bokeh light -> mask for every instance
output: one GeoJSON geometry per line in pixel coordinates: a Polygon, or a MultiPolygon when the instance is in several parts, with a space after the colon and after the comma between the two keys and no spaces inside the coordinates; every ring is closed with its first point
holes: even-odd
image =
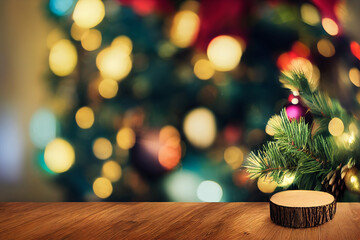
{"type": "Polygon", "coordinates": [[[82,107],[76,112],[75,117],[75,119],[78,126],[83,129],[87,129],[91,127],[93,124],[95,119],[93,110],[89,107],[82,107]]]}
{"type": "Polygon", "coordinates": [[[174,17],[172,25],[170,31],[170,38],[171,42],[175,44],[177,46],[183,48],[190,46],[194,41],[198,33],[200,24],[200,20],[196,13],[195,13],[191,11],[186,10],[182,11],[179,11],[174,17]]]}
{"type": "Polygon", "coordinates": [[[99,93],[103,98],[110,99],[116,96],[116,95],[118,91],[118,82],[114,80],[110,79],[105,79],[101,81],[99,85],[99,93]]]}
{"type": "Polygon", "coordinates": [[[74,3],[74,0],[50,0],[49,3],[49,8],[51,12],[58,16],[62,16],[66,15],[70,13],[74,3]]]}
{"type": "Polygon", "coordinates": [[[122,149],[127,150],[133,147],[134,145],[136,140],[136,136],[134,131],[131,128],[125,127],[121,129],[120,129],[117,134],[116,139],[118,146],[122,149]]]}
{"type": "Polygon", "coordinates": [[[330,35],[334,36],[338,34],[339,32],[339,28],[335,21],[329,18],[323,18],[322,21],[322,25],[325,31],[330,35]]]}
{"type": "Polygon", "coordinates": [[[53,140],[46,146],[44,154],[44,158],[46,166],[52,171],[56,173],[60,173],[65,172],[70,169],[70,167],[74,164],[75,160],[75,153],[73,148],[70,143],[69,144],[66,140],[59,138],[57,138],[53,140]]]}
{"type": "Polygon", "coordinates": [[[180,134],[175,127],[171,126],[164,126],[160,131],[159,137],[160,147],[158,154],[158,158],[159,162],[165,169],[170,170],[177,166],[180,161],[181,157],[181,153],[180,134]]]}
{"type": "Polygon", "coordinates": [[[116,182],[117,181],[121,178],[122,172],[121,166],[116,162],[114,161],[108,161],[103,165],[102,170],[102,175],[108,179],[112,182],[116,182]]]}
{"type": "Polygon", "coordinates": [[[42,108],[36,111],[30,120],[29,133],[32,143],[37,147],[41,149],[45,148],[48,143],[56,137],[56,123],[57,125],[56,118],[54,114],[54,113],[47,109],[42,108]]]}
{"type": "Polygon", "coordinates": [[[227,147],[224,153],[224,158],[225,162],[229,165],[234,169],[235,169],[239,168],[242,164],[244,159],[244,155],[243,151],[239,148],[235,146],[227,147]]]}
{"type": "Polygon", "coordinates": [[[331,135],[336,136],[340,136],[344,131],[344,126],[343,122],[340,118],[336,118],[336,117],[331,119],[328,125],[328,129],[331,135]]]}
{"type": "Polygon", "coordinates": [[[165,189],[170,201],[185,202],[195,202],[199,201],[197,197],[197,188],[201,182],[200,178],[192,172],[187,170],[180,170],[182,171],[177,171],[167,176],[164,182],[165,184],[165,189]]]}
{"type": "Polygon", "coordinates": [[[305,3],[301,5],[300,11],[302,20],[306,23],[310,25],[315,25],[319,23],[320,21],[320,16],[318,11],[314,5],[306,3],[305,3]]]}
{"type": "Polygon", "coordinates": [[[196,76],[197,77],[202,80],[207,80],[211,78],[215,73],[215,70],[212,65],[211,62],[205,59],[201,59],[197,60],[194,66],[194,73],[196,76]]]}
{"type": "Polygon", "coordinates": [[[47,35],[46,42],[48,48],[51,49],[54,44],[60,40],[65,38],[65,34],[64,33],[61,29],[57,28],[51,30],[49,34],[47,35]]]}
{"type": "Polygon", "coordinates": [[[358,87],[360,87],[360,72],[358,68],[351,68],[349,71],[349,78],[354,85],[358,87]]]}
{"type": "Polygon", "coordinates": [[[93,146],[93,152],[94,154],[98,159],[105,160],[111,157],[113,150],[112,144],[111,143],[108,139],[104,138],[98,138],[94,141],[93,146]]]}
{"type": "Polygon", "coordinates": [[[94,194],[100,198],[104,199],[109,197],[112,193],[113,192],[113,188],[111,183],[110,180],[104,177],[100,177],[96,179],[93,184],[93,188],[94,194]]]}
{"type": "Polygon", "coordinates": [[[84,33],[88,31],[88,29],[87,28],[83,28],[79,26],[75,23],[73,23],[70,30],[71,37],[75,40],[80,41],[84,33]]]}
{"type": "Polygon", "coordinates": [[[123,36],[119,36],[114,39],[111,44],[111,47],[119,48],[123,53],[130,55],[132,51],[133,47],[133,45],[131,39],[129,37],[122,35],[123,36]]]}
{"type": "Polygon", "coordinates": [[[317,44],[317,48],[320,54],[324,56],[325,57],[332,57],[335,53],[335,48],[333,44],[327,39],[321,39],[317,44]]]}
{"type": "Polygon", "coordinates": [[[295,178],[295,174],[287,173],[289,174],[285,174],[283,180],[281,184],[279,184],[277,185],[285,188],[289,186],[294,182],[295,178]]]}
{"type": "Polygon", "coordinates": [[[55,75],[61,76],[66,76],[72,73],[76,66],[78,58],[77,56],[77,52],[75,46],[68,40],[62,39],[55,43],[52,47],[50,51],[49,58],[49,66],[52,71],[55,75]]]}
{"type": "Polygon", "coordinates": [[[103,19],[105,15],[105,8],[103,2],[99,0],[79,0],[76,5],[73,12],[73,18],[75,23],[79,26],[83,28],[90,28],[94,27],[100,23],[103,19]]]}
{"type": "Polygon", "coordinates": [[[213,181],[208,180],[206,181],[201,182],[197,189],[197,195],[200,200],[204,202],[220,202],[223,195],[223,191],[221,187],[218,183],[213,181]]]}
{"type": "Polygon", "coordinates": [[[90,29],[88,30],[82,34],[81,39],[81,44],[84,49],[88,51],[93,51],[97,49],[101,46],[102,36],[100,31],[95,29],[90,29]]]}
{"type": "Polygon", "coordinates": [[[360,46],[357,42],[353,41],[350,44],[350,49],[352,53],[356,58],[360,60],[360,46]]]}
{"type": "Polygon", "coordinates": [[[129,54],[131,53],[132,45],[130,46],[128,41],[123,40],[129,38],[123,38],[120,41],[119,38],[116,38],[111,46],[104,49],[99,53],[96,59],[96,64],[101,74],[104,78],[108,78],[116,80],[121,80],[127,76],[130,72],[132,68],[132,62],[131,58],[129,54]]]}
{"type": "Polygon", "coordinates": [[[281,121],[281,117],[278,115],[276,115],[274,116],[269,119],[265,129],[265,131],[268,135],[273,136],[275,135],[275,131],[274,127],[276,128],[280,127],[281,121]]]}
{"type": "Polygon", "coordinates": [[[207,50],[207,54],[210,61],[213,65],[216,70],[221,71],[229,71],[235,68],[239,64],[243,51],[240,44],[238,40],[230,36],[225,35],[221,35],[213,39],[209,44],[207,50]]]}
{"type": "Polygon", "coordinates": [[[277,186],[278,186],[276,182],[274,181],[269,177],[267,177],[263,176],[258,179],[257,184],[259,190],[264,193],[270,193],[274,192],[277,186]]]}
{"type": "Polygon", "coordinates": [[[210,146],[214,142],[216,135],[217,130],[216,127],[216,122],[214,114],[209,110],[205,108],[196,108],[188,113],[185,118],[183,125],[183,128],[185,135],[191,144],[199,148],[206,148],[210,146]]]}

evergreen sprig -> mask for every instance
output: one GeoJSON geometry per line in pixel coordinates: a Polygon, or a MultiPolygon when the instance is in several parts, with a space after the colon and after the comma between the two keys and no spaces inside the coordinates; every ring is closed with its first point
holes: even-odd
{"type": "MultiPolygon", "coordinates": [[[[332,118],[337,117],[343,120],[346,126],[353,120],[350,114],[340,105],[339,101],[332,99],[325,93],[311,87],[304,73],[300,72],[292,72],[291,76],[287,75],[282,76],[281,81],[287,88],[299,92],[302,100],[309,108],[314,118],[321,126],[314,131],[314,126],[306,123],[304,117],[297,121],[294,119],[289,120],[284,108],[280,114],[271,118],[269,122],[269,126],[274,133],[273,140],[266,143],[261,150],[251,152],[245,164],[244,165],[252,178],[265,177],[270,177],[275,181],[279,183],[283,182],[285,176],[295,176],[294,183],[301,189],[320,189],[322,180],[332,171],[340,165],[350,164],[356,157],[356,150],[352,151],[336,143],[334,137],[327,133],[327,129],[328,123],[332,118]]],[[[358,138],[355,144],[359,144],[358,138]]]]}

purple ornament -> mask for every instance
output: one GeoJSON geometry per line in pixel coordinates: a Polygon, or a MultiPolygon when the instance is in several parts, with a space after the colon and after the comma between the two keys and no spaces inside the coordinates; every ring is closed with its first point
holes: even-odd
{"type": "Polygon", "coordinates": [[[307,108],[306,108],[300,104],[296,104],[296,105],[291,104],[287,106],[286,107],[286,112],[288,117],[290,121],[293,119],[297,119],[295,120],[299,121],[301,117],[305,117],[305,116],[307,112],[307,108]]]}

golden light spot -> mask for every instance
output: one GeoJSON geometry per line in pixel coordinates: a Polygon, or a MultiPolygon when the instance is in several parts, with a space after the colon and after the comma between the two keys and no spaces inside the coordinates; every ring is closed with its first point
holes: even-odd
{"type": "Polygon", "coordinates": [[[215,70],[212,65],[211,62],[205,59],[200,59],[195,63],[194,68],[194,73],[199,79],[203,80],[207,80],[211,78],[215,73],[215,70]]]}
{"type": "Polygon", "coordinates": [[[169,126],[171,125],[163,127],[160,131],[159,138],[160,148],[158,154],[158,158],[159,162],[164,168],[168,170],[172,169],[177,166],[177,165],[180,161],[181,157],[181,153],[180,134],[176,128],[172,126],[169,126]]]}
{"type": "Polygon", "coordinates": [[[136,140],[136,136],[134,131],[131,128],[125,127],[121,129],[120,129],[117,134],[116,139],[118,146],[122,149],[127,150],[133,147],[134,145],[136,140]]]}
{"type": "Polygon", "coordinates": [[[351,81],[355,86],[360,87],[360,73],[359,69],[355,68],[351,68],[349,72],[349,77],[351,81]]]}
{"type": "Polygon", "coordinates": [[[332,43],[327,39],[321,39],[317,44],[317,48],[320,54],[324,56],[325,57],[332,57],[335,53],[335,49],[332,43]]]}
{"type": "Polygon", "coordinates": [[[73,13],[73,18],[75,23],[79,26],[83,28],[92,28],[99,24],[103,19],[105,15],[105,8],[103,2],[99,0],[79,0],[75,6],[73,13]]]}
{"type": "Polygon", "coordinates": [[[94,114],[93,110],[89,107],[82,107],[76,112],[75,117],[76,122],[80,128],[84,129],[88,129],[89,128],[93,125],[94,121],[94,114]]]}
{"type": "Polygon", "coordinates": [[[113,188],[111,183],[109,179],[102,177],[100,177],[96,179],[93,184],[93,188],[94,194],[100,198],[107,198],[112,194],[113,188]]]}
{"type": "Polygon", "coordinates": [[[285,174],[283,179],[282,183],[277,186],[286,187],[287,187],[293,183],[295,179],[295,174],[294,174],[288,173],[290,174],[285,174]]]}
{"type": "Polygon", "coordinates": [[[216,127],[216,123],[214,114],[209,110],[205,108],[196,108],[188,113],[185,118],[183,125],[185,135],[191,144],[199,148],[206,148],[210,146],[214,142],[216,135],[217,130],[216,127]]]}
{"type": "Polygon", "coordinates": [[[133,47],[133,46],[132,42],[130,38],[124,35],[123,35],[116,37],[112,42],[111,47],[115,47],[120,49],[123,53],[130,55],[132,51],[133,47]]]}
{"type": "Polygon", "coordinates": [[[102,170],[102,175],[108,179],[112,182],[116,182],[117,181],[121,178],[122,172],[121,166],[116,162],[114,161],[108,161],[103,165],[102,170]]]}
{"type": "Polygon", "coordinates": [[[70,169],[70,168],[73,164],[75,160],[75,153],[73,147],[66,140],[59,138],[57,138],[53,140],[45,147],[44,157],[45,163],[50,170],[56,173],[60,173],[65,172],[70,169]]]}
{"type": "Polygon", "coordinates": [[[97,138],[93,144],[93,152],[94,154],[98,159],[105,160],[111,157],[113,149],[111,142],[108,139],[104,138],[97,138]]]}
{"type": "Polygon", "coordinates": [[[207,50],[207,54],[210,61],[213,65],[216,70],[221,71],[229,71],[235,68],[239,63],[243,52],[240,43],[235,38],[226,35],[222,35],[215,38],[209,43],[207,50]]]}
{"type": "Polygon", "coordinates": [[[187,10],[182,10],[184,11],[179,11],[174,17],[172,25],[170,31],[170,39],[172,43],[179,47],[184,48],[188,47],[189,46],[193,43],[197,36],[199,29],[200,24],[200,20],[197,14],[191,11],[187,10]]]}
{"type": "Polygon", "coordinates": [[[360,90],[356,95],[357,102],[360,104],[360,90]]]}
{"type": "Polygon", "coordinates": [[[315,6],[311,4],[305,3],[306,4],[302,4],[300,11],[302,20],[306,23],[310,25],[315,25],[319,23],[320,21],[320,16],[318,11],[315,6]]]}
{"type": "Polygon", "coordinates": [[[340,136],[344,131],[344,126],[343,121],[339,118],[335,118],[337,117],[333,118],[332,118],[328,125],[328,129],[331,135],[336,136],[340,136]]]}
{"type": "Polygon", "coordinates": [[[105,79],[101,81],[99,85],[99,94],[104,98],[109,99],[115,97],[118,91],[118,84],[115,80],[109,79],[105,79]]]}
{"type": "Polygon", "coordinates": [[[82,36],[81,39],[81,43],[83,48],[88,51],[93,51],[97,49],[101,46],[102,37],[101,32],[95,29],[89,29],[91,30],[87,30],[82,36]]]}
{"type": "Polygon", "coordinates": [[[108,78],[116,80],[121,80],[127,76],[130,72],[132,68],[132,61],[128,53],[123,51],[122,47],[109,47],[102,50],[98,55],[96,59],[96,64],[103,78],[108,78]]]}
{"type": "Polygon", "coordinates": [[[227,164],[231,166],[231,168],[236,169],[240,167],[243,162],[244,158],[244,154],[241,149],[235,146],[227,147],[224,153],[224,159],[227,164]]]}
{"type": "Polygon", "coordinates": [[[68,40],[62,39],[55,43],[52,47],[50,51],[49,58],[49,66],[52,71],[55,75],[63,77],[68,75],[72,73],[76,66],[78,57],[77,56],[77,52],[75,46],[68,40]]]}
{"type": "Polygon", "coordinates": [[[48,35],[46,39],[47,46],[50,50],[52,46],[57,42],[65,37],[63,32],[60,29],[56,28],[52,30],[48,35]]]}
{"type": "Polygon", "coordinates": [[[274,192],[274,191],[278,185],[278,184],[269,177],[266,177],[266,179],[264,175],[264,177],[260,177],[257,182],[258,189],[262,192],[265,193],[270,193],[274,192]]]}
{"type": "Polygon", "coordinates": [[[81,38],[83,35],[88,29],[89,28],[84,28],[80,27],[75,23],[73,23],[71,27],[71,28],[70,32],[73,39],[79,41],[81,40],[81,38]]]}
{"type": "Polygon", "coordinates": [[[325,31],[330,35],[334,36],[338,34],[339,32],[339,28],[335,21],[329,18],[323,18],[322,21],[322,25],[325,31]]]}

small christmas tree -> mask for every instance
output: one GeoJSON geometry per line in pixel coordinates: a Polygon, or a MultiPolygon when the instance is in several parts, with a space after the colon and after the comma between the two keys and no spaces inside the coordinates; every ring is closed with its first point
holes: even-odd
{"type": "Polygon", "coordinates": [[[311,114],[312,120],[302,117],[298,120],[294,118],[289,118],[286,109],[282,110],[280,114],[272,117],[267,124],[273,134],[273,140],[266,143],[261,150],[251,152],[245,165],[252,178],[268,177],[280,184],[287,178],[294,178],[293,184],[300,189],[311,189],[328,191],[338,198],[342,196],[346,185],[350,190],[359,191],[359,175],[356,168],[360,164],[358,129],[356,119],[343,108],[338,100],[330,98],[327,94],[313,87],[304,73],[297,71],[293,71],[288,74],[283,74],[280,80],[285,87],[300,95],[300,101],[308,107],[307,114],[311,114]]]}

